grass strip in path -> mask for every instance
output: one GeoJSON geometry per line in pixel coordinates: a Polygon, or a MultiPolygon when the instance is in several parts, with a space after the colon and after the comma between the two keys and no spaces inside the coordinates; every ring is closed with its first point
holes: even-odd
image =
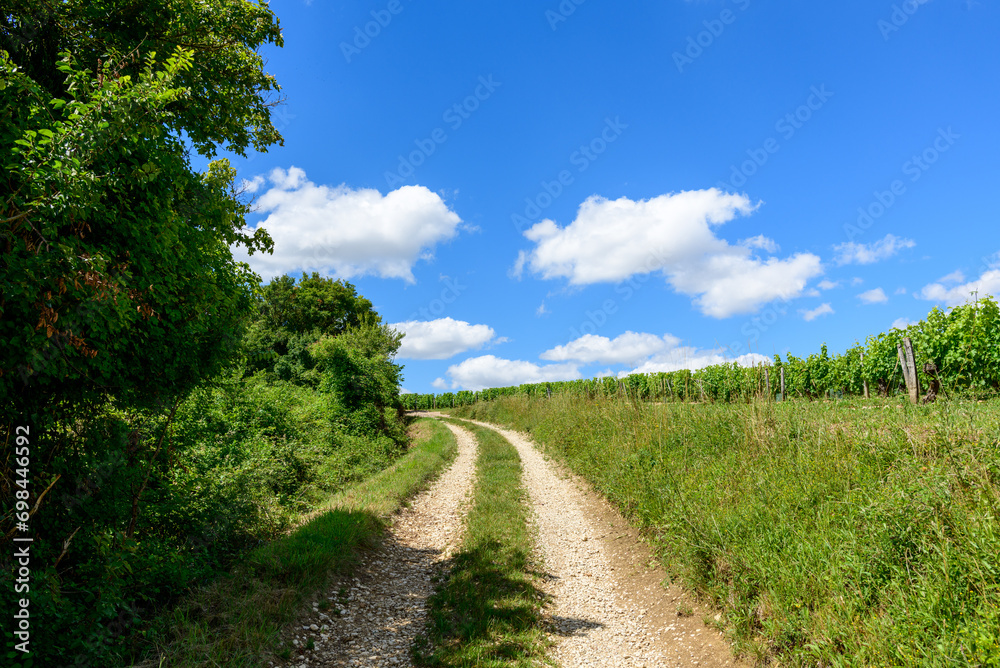
{"type": "Polygon", "coordinates": [[[385,518],[421,490],[456,456],[456,440],[449,430],[435,420],[420,420],[419,437],[406,455],[376,475],[332,497],[323,508],[303,518],[303,523],[288,536],[251,551],[242,565],[220,579],[194,591],[160,621],[157,657],[138,666],[224,666],[237,668],[262,665],[261,661],[273,651],[283,627],[293,620],[302,603],[322,587],[332,573],[348,570],[356,561],[358,549],[375,541],[385,528],[385,518]]]}
{"type": "Polygon", "coordinates": [[[454,422],[474,433],[479,443],[475,489],[461,548],[455,556],[447,578],[429,600],[429,619],[427,631],[414,644],[414,662],[421,666],[475,667],[490,668],[554,665],[544,657],[550,644],[542,626],[542,608],[546,601],[545,594],[535,585],[537,560],[533,533],[529,521],[528,497],[521,483],[522,464],[514,446],[496,432],[462,422],[454,422]]]}

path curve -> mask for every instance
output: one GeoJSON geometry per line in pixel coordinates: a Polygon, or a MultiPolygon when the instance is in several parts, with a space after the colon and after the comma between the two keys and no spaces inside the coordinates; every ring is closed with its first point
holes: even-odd
{"type": "Polygon", "coordinates": [[[291,661],[291,665],[313,668],[351,666],[403,668],[412,666],[410,649],[416,635],[424,629],[426,622],[426,600],[434,589],[431,579],[460,544],[464,516],[474,477],[477,444],[474,436],[468,431],[446,423],[457,439],[457,456],[448,469],[394,518],[389,532],[380,546],[356,570],[354,576],[333,584],[326,596],[334,606],[324,614],[314,602],[312,613],[299,621],[295,639],[301,649],[311,638],[316,649],[307,650],[291,661]],[[340,593],[341,588],[346,589],[346,605],[340,593]]]}
{"type": "Polygon", "coordinates": [[[661,586],[665,574],[656,567],[648,567],[653,556],[647,546],[639,540],[638,534],[607,502],[589,490],[586,482],[546,460],[524,434],[481,422],[469,421],[499,432],[515,446],[523,464],[523,482],[533,505],[547,580],[540,585],[555,601],[548,613],[556,643],[550,655],[564,668],[600,667],[607,668],[678,666],[731,666],[750,665],[734,659],[731,648],[719,632],[705,624],[702,617],[715,614],[689,602],[681,588],[661,586]],[[680,617],[678,603],[692,612],[680,617]]]}

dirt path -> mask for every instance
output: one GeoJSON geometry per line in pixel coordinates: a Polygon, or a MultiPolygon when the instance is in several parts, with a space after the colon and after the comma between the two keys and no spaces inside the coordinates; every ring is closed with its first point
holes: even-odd
{"type": "Polygon", "coordinates": [[[476,441],[470,432],[446,424],[456,436],[459,453],[450,468],[396,517],[385,541],[356,572],[355,576],[334,584],[324,597],[333,605],[325,613],[314,602],[312,612],[300,618],[294,640],[301,651],[288,665],[316,667],[362,666],[368,668],[411,666],[410,648],[416,634],[423,630],[426,620],[425,600],[433,591],[432,579],[460,542],[465,502],[471,490],[475,468],[476,441]],[[311,638],[315,649],[305,649],[311,638]]]}
{"type": "Polygon", "coordinates": [[[592,667],[729,666],[749,665],[733,659],[731,648],[720,633],[702,621],[713,613],[698,606],[678,587],[665,588],[660,584],[666,574],[657,567],[650,549],[610,505],[589,489],[586,483],[545,459],[524,435],[484,423],[475,422],[503,434],[517,449],[523,463],[524,481],[536,513],[540,545],[549,577],[543,588],[554,597],[554,606],[549,612],[557,643],[551,655],[563,668],[592,667]]]}

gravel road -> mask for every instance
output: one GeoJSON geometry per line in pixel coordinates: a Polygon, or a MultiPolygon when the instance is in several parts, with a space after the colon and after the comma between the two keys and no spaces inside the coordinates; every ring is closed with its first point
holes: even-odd
{"type": "MultiPolygon", "coordinates": [[[[479,422],[475,423],[499,432],[515,446],[523,463],[523,483],[529,494],[546,575],[540,585],[555,601],[546,611],[546,621],[555,644],[550,656],[563,668],[631,668],[749,666],[747,662],[733,658],[731,647],[720,633],[704,621],[715,615],[676,586],[663,586],[664,573],[641,535],[583,480],[543,456],[526,435],[479,422]]],[[[458,457],[449,469],[397,516],[386,539],[354,577],[335,583],[325,595],[334,607],[324,614],[315,602],[295,627],[293,638],[301,652],[288,664],[300,667],[364,666],[373,668],[411,666],[409,647],[426,622],[425,600],[434,591],[431,581],[461,542],[462,518],[468,506],[475,468],[476,442],[470,432],[447,424],[458,440],[458,457]],[[303,649],[311,638],[316,648],[303,649]]],[[[418,416],[444,417],[439,413],[422,412],[418,416]]]]}
{"type": "Polygon", "coordinates": [[[476,441],[470,432],[446,424],[456,437],[459,450],[455,461],[429,488],[417,496],[396,516],[382,545],[371,553],[352,578],[333,583],[326,595],[333,607],[323,613],[315,601],[297,623],[291,639],[301,651],[288,665],[318,667],[361,666],[371,668],[412,666],[409,651],[414,638],[424,627],[426,620],[425,600],[433,591],[432,578],[460,543],[463,518],[475,471],[476,441]],[[315,649],[305,649],[310,638],[315,649]]]}
{"type": "Polygon", "coordinates": [[[540,545],[548,577],[541,587],[555,599],[549,615],[556,645],[550,655],[564,668],[593,667],[598,668],[682,666],[748,666],[734,659],[730,647],[718,631],[706,625],[702,618],[715,614],[689,601],[681,589],[660,585],[666,574],[658,569],[650,551],[637,534],[605,501],[587,489],[586,483],[547,460],[523,434],[476,422],[499,432],[516,447],[523,463],[524,482],[534,508],[540,545]],[[678,615],[679,604],[686,615],[678,615]]]}

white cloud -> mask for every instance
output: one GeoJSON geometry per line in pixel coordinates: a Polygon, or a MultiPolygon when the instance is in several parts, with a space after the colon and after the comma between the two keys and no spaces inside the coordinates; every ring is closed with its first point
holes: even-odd
{"type": "Polygon", "coordinates": [[[755,248],[763,250],[769,253],[776,253],[780,248],[775,241],[761,234],[741,241],[738,244],[748,248],[755,248]]]}
{"type": "Polygon", "coordinates": [[[840,286],[840,282],[836,280],[836,282],[825,279],[817,283],[817,287],[822,290],[828,290],[836,288],[840,286]]]}
{"type": "MultiPolygon", "coordinates": [[[[527,361],[498,358],[491,354],[468,359],[459,364],[450,366],[446,372],[451,379],[450,389],[479,390],[490,387],[501,387],[531,383],[580,379],[581,375],[576,364],[555,364],[541,366],[527,361]]],[[[435,381],[434,386],[440,389],[445,389],[435,381]]]]}
{"type": "MultiPolygon", "coordinates": [[[[412,268],[419,259],[430,259],[435,245],[455,236],[462,220],[448,208],[439,195],[422,186],[404,186],[385,195],[374,189],[353,189],[345,185],[333,187],[310,182],[302,169],[291,167],[287,171],[277,168],[267,176],[272,186],[257,199],[258,210],[269,215],[258,225],[268,231],[274,241],[274,255],[248,255],[243,247],[234,248],[234,258],[246,262],[266,280],[282,274],[300,271],[317,271],[340,278],[349,278],[368,274],[414,282],[412,268]]],[[[255,190],[263,185],[263,179],[258,177],[248,183],[255,190]]]]}
{"type": "Polygon", "coordinates": [[[890,329],[896,329],[905,330],[909,326],[917,323],[913,321],[906,318],[897,318],[892,324],[890,329]]]}
{"type": "Polygon", "coordinates": [[[853,286],[857,286],[861,285],[865,282],[862,278],[858,277],[854,277],[851,281],[851,285],[853,286]]]}
{"type": "Polygon", "coordinates": [[[886,303],[888,299],[887,295],[881,287],[879,287],[864,292],[857,295],[859,299],[866,304],[886,303]]]}
{"type": "Polygon", "coordinates": [[[573,222],[562,228],[547,218],[523,233],[536,247],[520,254],[512,270],[518,276],[526,268],[546,279],[567,278],[572,286],[621,281],[637,274],[661,272],[676,291],[693,297],[703,314],[719,318],[753,311],[765,303],[780,298],[786,300],[800,296],[810,278],[822,273],[820,258],[810,253],[799,253],[784,259],[756,257],[752,248],[776,248],[772,241],[760,235],[735,246],[717,237],[713,228],[742,215],[750,215],[756,208],[745,195],[730,194],[714,189],[681,192],[638,201],[622,198],[613,201],[594,195],[582,203],[573,222]]]}
{"type": "Polygon", "coordinates": [[[252,180],[242,179],[241,182],[241,188],[244,192],[251,193],[256,193],[265,182],[263,175],[257,175],[252,180]]]}
{"type": "Polygon", "coordinates": [[[493,340],[495,332],[491,327],[481,324],[475,325],[448,317],[429,321],[408,321],[389,325],[405,334],[396,357],[403,359],[445,359],[470,350],[479,348],[493,340]]]}
{"type": "Polygon", "coordinates": [[[536,315],[541,316],[549,313],[549,312],[545,305],[544,300],[536,310],[536,315]]]}
{"type": "Polygon", "coordinates": [[[819,306],[810,310],[801,310],[802,315],[804,320],[808,322],[814,320],[822,315],[831,314],[835,312],[831,305],[828,303],[824,303],[819,306]]]}
{"type": "Polygon", "coordinates": [[[834,246],[834,250],[838,253],[835,260],[839,265],[854,264],[871,264],[888,258],[894,255],[900,250],[906,248],[912,248],[916,245],[914,240],[897,237],[888,233],[883,239],[870,244],[848,242],[834,246]]]}
{"type": "Polygon", "coordinates": [[[540,355],[541,359],[551,361],[577,361],[585,364],[597,362],[611,364],[631,364],[655,354],[677,346],[681,340],[668,334],[661,337],[652,334],[627,331],[612,340],[606,337],[590,334],[583,335],[565,345],[561,345],[544,352],[540,355]]]}
{"type": "Polygon", "coordinates": [[[755,353],[741,355],[734,358],[725,354],[725,349],[709,350],[699,350],[693,347],[677,347],[666,353],[654,356],[632,370],[619,372],[618,376],[623,377],[632,373],[648,373],[669,372],[684,369],[696,370],[708,366],[735,362],[742,366],[753,366],[759,364],[771,364],[771,359],[765,356],[755,353]]]}
{"type": "Polygon", "coordinates": [[[769,361],[767,357],[755,354],[731,357],[724,348],[705,350],[689,346],[680,346],[680,339],[670,334],[659,336],[648,333],[639,333],[628,331],[613,339],[590,334],[582,336],[566,344],[542,353],[541,358],[552,361],[572,361],[584,364],[594,363],[627,365],[631,368],[616,373],[609,368],[595,376],[600,377],[614,375],[621,377],[633,373],[651,373],[684,369],[697,369],[716,364],[737,362],[745,366],[769,361]]]}
{"type": "Polygon", "coordinates": [[[956,284],[961,283],[965,281],[965,275],[961,270],[957,270],[949,274],[938,279],[938,282],[944,284],[956,284]]]}
{"type": "Polygon", "coordinates": [[[907,289],[904,287],[900,287],[896,289],[894,294],[897,295],[903,295],[907,294],[907,289]]]}
{"type": "Polygon", "coordinates": [[[948,306],[953,306],[974,300],[974,292],[980,298],[990,295],[995,297],[1000,295],[1000,269],[993,268],[985,271],[978,279],[962,284],[954,285],[955,281],[965,277],[959,272],[955,272],[937,282],[929,284],[923,287],[920,295],[923,299],[945,303],[948,306]]]}
{"type": "Polygon", "coordinates": [[[478,389],[551,381],[572,380],[581,378],[580,365],[589,363],[628,364],[630,369],[613,371],[610,367],[586,377],[624,376],[634,373],[652,373],[685,369],[695,370],[711,365],[736,362],[743,366],[771,363],[769,357],[755,353],[732,357],[725,348],[705,350],[687,346],[679,346],[679,339],[669,334],[658,336],[646,333],[627,332],[613,339],[592,335],[585,335],[563,346],[558,346],[540,355],[544,360],[562,362],[558,364],[540,365],[528,361],[503,359],[488,355],[468,359],[459,364],[450,366],[447,371],[450,382],[438,377],[432,384],[437,389],[478,389]]]}

